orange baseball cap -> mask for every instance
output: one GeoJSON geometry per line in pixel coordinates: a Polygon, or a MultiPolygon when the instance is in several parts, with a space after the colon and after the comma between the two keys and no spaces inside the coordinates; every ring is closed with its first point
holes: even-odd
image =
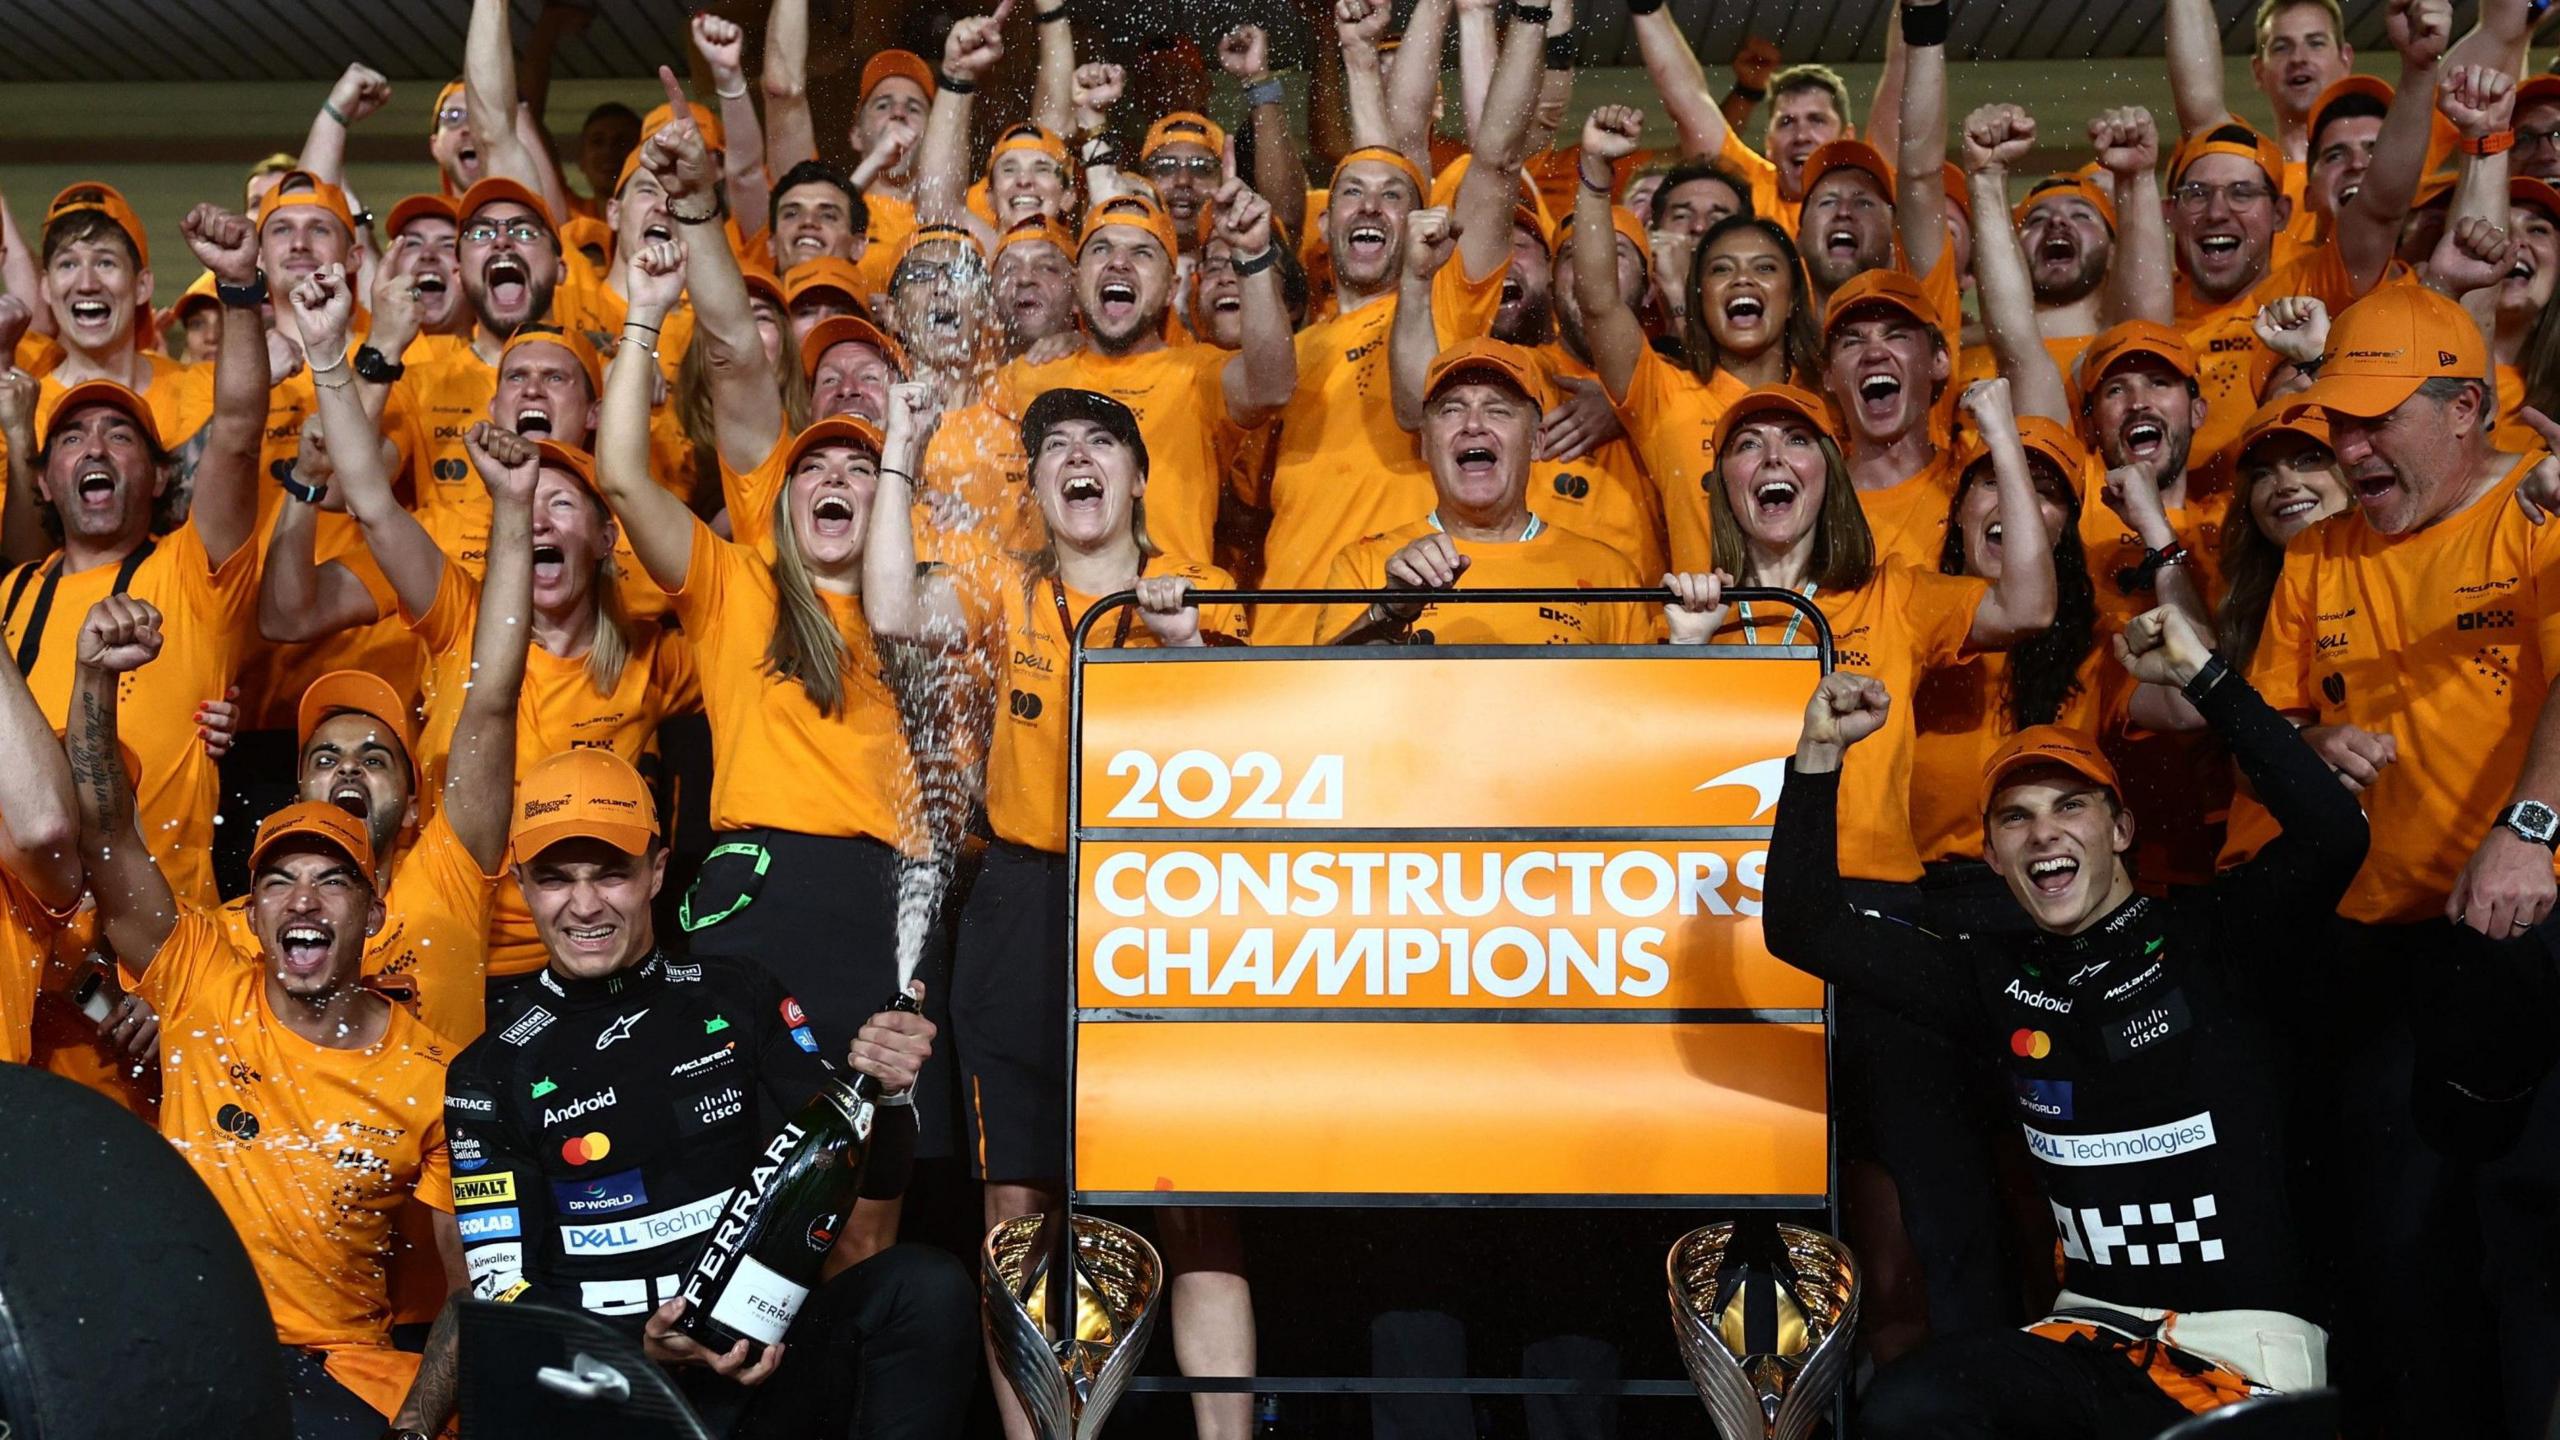
{"type": "Polygon", "coordinates": [[[416,749],[413,711],[387,682],[367,671],[340,670],[321,675],[307,686],[299,702],[297,716],[297,746],[307,746],[319,724],[339,713],[359,713],[380,723],[398,740],[414,793],[423,782],[416,749]]]}
{"type": "Polygon", "coordinates": [[[518,783],[509,839],[515,861],[527,862],[558,843],[575,839],[598,840],[631,855],[645,855],[658,834],[654,802],[644,781],[630,763],[609,749],[584,747],[556,753],[535,765],[518,783]]]}
{"type": "Polygon", "coordinates": [[[2121,322],[2096,336],[2083,352],[2077,364],[2079,388],[2084,394],[2120,362],[2134,355],[2150,355],[2162,360],[2191,382],[2198,377],[2198,360],[2184,334],[2171,327],[2143,319],[2121,322]]]}
{"type": "Polygon", "coordinates": [[[135,251],[138,268],[148,268],[150,261],[147,232],[135,211],[116,188],[103,182],[83,181],[66,187],[55,195],[47,209],[44,224],[46,228],[65,216],[86,211],[100,213],[124,232],[135,251]]]}
{"type": "Polygon", "coordinates": [[[2075,171],[2049,175],[2033,184],[2012,211],[2013,224],[2023,226],[2030,211],[2046,200],[2059,197],[2078,198],[2096,209],[2111,234],[2117,229],[2117,213],[2111,199],[2088,178],[2075,171]]]}
{"type": "Polygon", "coordinates": [[[370,882],[374,866],[373,846],[365,823],[347,810],[325,801],[298,801],[271,813],[260,825],[252,844],[251,863],[253,872],[277,846],[292,838],[312,838],[339,850],[370,882]]]}
{"type": "Polygon", "coordinates": [[[201,274],[187,287],[172,308],[172,315],[181,321],[196,309],[219,306],[213,275],[209,271],[201,274]]]}
{"type": "Polygon", "coordinates": [[[604,365],[599,352],[582,331],[536,322],[519,327],[502,346],[496,369],[502,372],[509,354],[522,347],[548,344],[564,349],[578,362],[590,381],[592,396],[602,396],[604,365]]]}
{"type": "Polygon", "coordinates": [[[897,267],[903,266],[908,257],[929,244],[954,244],[973,254],[982,264],[986,257],[983,244],[971,230],[959,225],[937,222],[917,225],[900,245],[896,264],[892,268],[892,283],[894,287],[897,267]]]}
{"type": "MultiPolygon", "coordinates": [[[[1642,223],[1632,211],[1621,205],[1611,205],[1610,210],[1610,223],[1615,236],[1625,238],[1632,243],[1649,272],[1651,263],[1650,239],[1642,223]]],[[[1568,213],[1555,228],[1550,257],[1560,257],[1564,249],[1575,239],[1572,213],[1568,213]]]]}
{"type": "Polygon", "coordinates": [[[2235,462],[2260,440],[2277,433],[2289,433],[2305,437],[2325,446],[2334,444],[2326,411],[2297,393],[2279,397],[2265,404],[2249,418],[2231,452],[2235,462]]]}
{"type": "Polygon", "coordinates": [[[996,159],[1007,153],[1028,152],[1045,156],[1057,162],[1071,177],[1074,172],[1073,158],[1065,139],[1035,123],[1018,121],[1001,132],[988,154],[985,173],[992,175],[996,159]]]}
{"type": "Polygon", "coordinates": [[[1140,229],[1156,239],[1169,260],[1178,254],[1176,233],[1169,217],[1155,201],[1140,193],[1124,193],[1091,208],[1086,215],[1078,240],[1077,253],[1101,230],[1117,226],[1140,229]]]}
{"type": "Polygon", "coordinates": [[[798,263],[783,273],[780,283],[786,304],[795,304],[807,294],[824,291],[841,294],[859,310],[868,310],[860,269],[851,261],[835,256],[818,256],[798,263]]]}
{"type": "MultiPolygon", "coordinates": [[[[716,111],[693,101],[687,101],[687,107],[709,150],[716,152],[724,148],[724,131],[716,111]]],[[[674,122],[675,115],[669,104],[662,102],[644,115],[642,120],[641,139],[643,145],[659,130],[674,122]]],[[[628,179],[628,163],[623,179],[628,179]]]]}
{"type": "Polygon", "coordinates": [[[794,437],[787,453],[784,470],[786,474],[811,450],[830,444],[853,445],[867,450],[876,458],[885,445],[881,430],[868,420],[848,413],[821,417],[803,429],[794,437]]]}
{"type": "Polygon", "coordinates": [[[590,246],[600,247],[609,254],[614,247],[614,232],[599,218],[580,215],[572,217],[559,228],[559,239],[563,249],[582,250],[590,246]]]}
{"type": "Polygon", "coordinates": [[[2509,181],[2510,205],[2529,205],[2540,209],[2550,218],[2560,222],[2560,188],[2545,180],[2527,176],[2512,176],[2509,181]]]}
{"type": "Polygon", "coordinates": [[[581,483],[583,487],[593,493],[601,494],[595,472],[595,461],[591,453],[581,448],[546,439],[536,442],[539,468],[563,470],[581,483]]]}
{"type": "Polygon", "coordinates": [[[1876,182],[1888,203],[1894,199],[1896,191],[1894,172],[1879,151],[1865,142],[1853,139],[1841,139],[1824,144],[1807,158],[1803,166],[1802,191],[1808,194],[1819,180],[1831,172],[1848,169],[1866,174],[1876,182]]]}
{"type": "Polygon", "coordinates": [[[2560,73],[2545,72],[2523,79],[2514,90],[2514,110],[2519,113],[2529,105],[2540,104],[2560,104],[2560,73]]]}
{"type": "Polygon", "coordinates": [[[2171,151],[2167,182],[2172,190],[2179,184],[2187,168],[2208,154],[2231,154],[2247,159],[2259,167],[2272,185],[2281,186],[2284,173],[2284,156],[2276,142],[2245,122],[2233,117],[2211,128],[2187,133],[2171,151]]]}
{"type": "Polygon", "coordinates": [[[2387,111],[2396,94],[2395,88],[2381,77],[2365,74],[2350,74],[2324,88],[2307,113],[2307,134],[2314,144],[2333,107],[2350,100],[2370,102],[2387,111]]]}
{"type": "Polygon", "coordinates": [[[261,200],[255,214],[255,226],[262,230],[267,221],[282,209],[298,206],[310,206],[322,209],[338,220],[352,238],[355,230],[353,213],[341,188],[324,182],[307,170],[296,169],[285,172],[261,200]]]}
{"type": "Polygon", "coordinates": [[[1917,279],[1898,268],[1879,268],[1858,273],[1833,293],[1824,318],[1822,336],[1827,344],[1833,329],[1861,309],[1881,307],[1898,311],[1934,330],[1940,323],[1937,308],[1917,279]]]}
{"type": "Polygon", "coordinates": [[[166,449],[149,405],[142,395],[114,380],[92,379],[71,385],[54,404],[46,418],[38,449],[48,447],[57,430],[77,411],[102,403],[120,410],[141,428],[155,453],[166,449]]]}
{"type": "Polygon", "coordinates": [[[1774,411],[1783,412],[1805,421],[1824,437],[1837,441],[1827,401],[1800,387],[1783,383],[1756,387],[1739,400],[1719,419],[1714,432],[1714,453],[1719,459],[1725,445],[1745,422],[1774,411]]]}
{"type": "Polygon", "coordinates": [[[2115,771],[2092,735],[2074,728],[2050,724],[2031,727],[2014,735],[1996,751],[1985,768],[1980,794],[1980,809],[1987,815],[2000,788],[2018,771],[2039,766],[2060,766],[2119,796],[2122,788],[2115,771]]]}
{"type": "Polygon", "coordinates": [[[1141,164],[1163,147],[1175,143],[1193,143],[1203,145],[1212,156],[1223,155],[1226,139],[1225,131],[1210,118],[1195,112],[1177,111],[1162,116],[1150,126],[1141,145],[1139,156],[1141,164]]]}
{"type": "Polygon", "coordinates": [[[386,239],[397,237],[407,225],[420,218],[441,218],[459,225],[460,216],[453,198],[439,194],[415,194],[402,198],[389,211],[381,232],[386,239]]]}
{"type": "Polygon", "coordinates": [[[762,295],[779,309],[787,307],[787,298],[782,282],[768,266],[754,262],[743,262],[740,267],[743,280],[751,298],[762,295]]]}
{"type": "MultiPolygon", "coordinates": [[[[2080,493],[2082,479],[2090,460],[2084,444],[2066,427],[2042,415],[2020,415],[2016,420],[2021,445],[2030,452],[2044,456],[2059,472],[2076,497],[2080,493]]],[[[1969,429],[1957,450],[1957,473],[1961,476],[1989,457],[1989,447],[1979,433],[1969,429]]]]}
{"type": "Polygon", "coordinates": [[[1514,387],[1542,410],[1549,404],[1550,391],[1542,369],[1533,353],[1525,347],[1484,336],[1473,337],[1442,351],[1431,361],[1425,376],[1425,397],[1433,396],[1447,385],[1471,377],[1495,376],[1514,387]]]}
{"type": "Polygon", "coordinates": [[[2478,327],[2458,302],[2422,285],[2396,284],[2380,288],[2350,306],[2335,319],[2317,379],[2298,399],[2337,414],[2366,418],[2383,415],[2408,400],[2427,379],[2444,378],[2481,381],[2488,377],[2488,354],[2478,327]]]}
{"type": "Polygon", "coordinates": [[[886,332],[862,316],[849,314],[830,317],[812,328],[802,342],[801,351],[804,370],[813,376],[826,352],[838,344],[858,343],[870,346],[879,352],[895,370],[904,373],[906,365],[902,349],[886,332]]]}
{"type": "Polygon", "coordinates": [[[864,65],[860,78],[857,104],[866,103],[881,83],[891,79],[904,79],[919,86],[928,102],[935,97],[938,87],[934,71],[921,56],[909,50],[887,49],[878,52],[864,65]]]}
{"type": "Polygon", "coordinates": [[[471,185],[456,204],[456,215],[466,224],[479,210],[491,204],[510,201],[521,204],[532,210],[544,226],[557,233],[557,223],[540,195],[520,182],[505,177],[487,177],[471,185]]]}
{"type": "MultiPolygon", "coordinates": [[[[1397,150],[1383,146],[1364,146],[1345,153],[1332,171],[1328,187],[1338,183],[1345,169],[1356,163],[1374,163],[1388,165],[1401,173],[1413,184],[1417,199],[1426,199],[1431,193],[1431,184],[1414,161],[1397,150]]],[[[1311,227],[1315,218],[1310,215],[1311,227]]]]}
{"type": "Polygon", "coordinates": [[[1045,215],[1024,218],[1008,229],[999,240],[996,249],[999,257],[1007,250],[1018,245],[1051,244],[1072,260],[1079,248],[1074,237],[1057,221],[1045,215]]]}

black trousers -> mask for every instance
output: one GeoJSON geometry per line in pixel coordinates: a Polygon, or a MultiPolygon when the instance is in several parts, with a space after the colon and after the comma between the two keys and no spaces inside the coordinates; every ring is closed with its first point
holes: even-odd
{"type": "Polygon", "coordinates": [[[899,1244],[842,1273],[813,1292],[788,1334],[783,1360],[770,1378],[750,1391],[697,1366],[676,1371],[680,1386],[710,1429],[738,1440],[948,1440],[961,1434],[980,1367],[978,1301],[967,1271],[952,1255],[932,1247],[899,1244]]]}
{"type": "Polygon", "coordinates": [[[2013,1329],[1935,1339],[1880,1373],[1858,1407],[1856,1433],[1865,1440],[2144,1440],[2191,1416],[2119,1350],[2106,1346],[2060,1342],[2013,1329]]]}
{"type": "Polygon", "coordinates": [[[2345,1397],[2350,1436],[2544,1436],[2560,1381],[2560,1085],[2541,1083],[2560,1024],[2551,981],[2560,920],[2501,943],[2441,920],[2401,926],[2348,926],[2334,1005],[2327,1079],[2336,1104],[2313,1119],[2312,1143],[2302,1148],[2329,1203],[2303,1205],[2311,1252],[2335,1257],[2328,1286],[2337,1315],[2330,1368],[2345,1397]]]}
{"type": "Polygon", "coordinates": [[[296,1440],[376,1440],[388,1426],[387,1418],[328,1374],[322,1354],[296,1346],[279,1346],[296,1440]]]}

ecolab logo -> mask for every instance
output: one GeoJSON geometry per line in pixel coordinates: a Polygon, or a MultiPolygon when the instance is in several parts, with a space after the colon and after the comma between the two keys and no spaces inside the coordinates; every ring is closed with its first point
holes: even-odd
{"type": "Polygon", "coordinates": [[[618,1095],[612,1086],[605,1091],[573,1102],[559,1110],[546,1109],[541,1113],[540,1126],[547,1128],[611,1107],[617,1103],[618,1095]]]}
{"type": "Polygon", "coordinates": [[[2007,997],[2031,1008],[2043,1010],[2056,1014],[2069,1014],[2072,1009],[2072,1001],[2025,988],[2014,977],[2006,985],[2004,993],[2007,997]]]}

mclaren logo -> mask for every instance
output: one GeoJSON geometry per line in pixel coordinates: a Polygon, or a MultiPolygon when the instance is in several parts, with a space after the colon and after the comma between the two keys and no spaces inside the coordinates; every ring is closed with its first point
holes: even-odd
{"type": "Polygon", "coordinates": [[[1752,815],[1755,819],[1772,810],[1777,803],[1785,779],[1788,757],[1782,756],[1746,764],[1695,786],[1693,793],[1725,786],[1743,786],[1754,790],[1756,802],[1752,815]]]}

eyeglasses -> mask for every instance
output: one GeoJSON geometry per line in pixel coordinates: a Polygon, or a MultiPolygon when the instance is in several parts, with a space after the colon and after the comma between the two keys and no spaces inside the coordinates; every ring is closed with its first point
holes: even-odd
{"type": "Polygon", "coordinates": [[[2181,184],[2170,193],[2181,210],[2190,214],[2200,213],[2208,209],[2217,195],[2234,211],[2251,208],[2271,200],[2275,192],[2264,182],[2244,181],[2220,185],[2191,182],[2181,184]]]}
{"type": "MultiPolygon", "coordinates": [[[[531,220],[520,219],[507,222],[503,227],[504,234],[516,243],[529,245],[549,238],[549,232],[531,220]]],[[[464,241],[477,244],[491,243],[499,237],[502,226],[488,222],[475,222],[461,230],[460,235],[464,241]]]]}
{"type": "Polygon", "coordinates": [[[1221,163],[1217,157],[1207,156],[1184,157],[1170,156],[1157,156],[1146,161],[1146,170],[1157,179],[1170,179],[1185,175],[1197,178],[1207,178],[1217,173],[1221,163]]]}
{"type": "Polygon", "coordinates": [[[2531,150],[2541,146],[2560,150],[2560,127],[2544,130],[2537,130],[2518,126],[2515,131],[2516,149],[2531,150]]]}
{"type": "Polygon", "coordinates": [[[465,123],[468,117],[466,108],[457,105],[447,107],[439,111],[436,117],[439,128],[444,129],[458,128],[465,123]]]}

